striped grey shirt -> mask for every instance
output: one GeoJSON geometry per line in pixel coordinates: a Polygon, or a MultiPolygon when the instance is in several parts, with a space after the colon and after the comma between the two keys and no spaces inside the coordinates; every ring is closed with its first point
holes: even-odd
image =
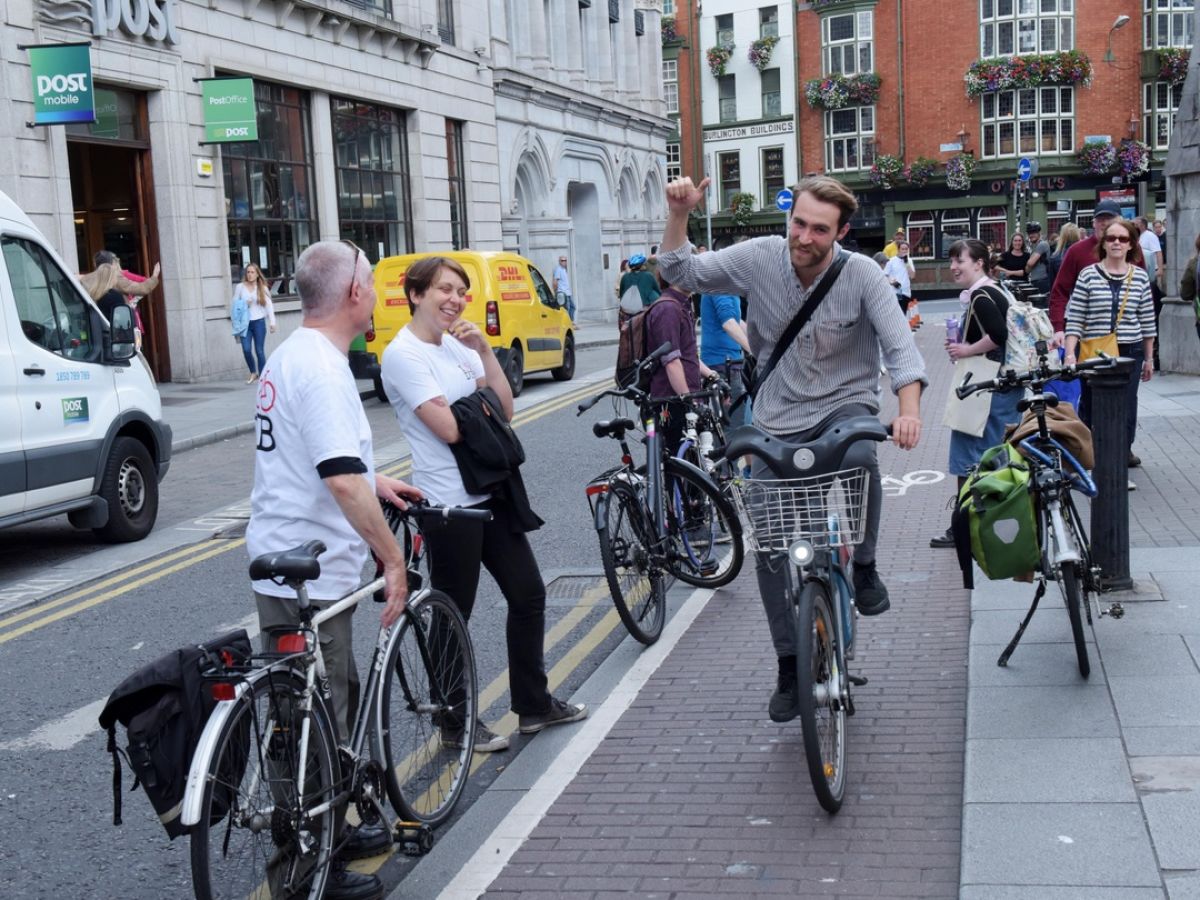
{"type": "Polygon", "coordinates": [[[1116,329],[1118,343],[1135,343],[1147,338],[1156,336],[1152,295],[1149,278],[1145,270],[1135,265],[1130,266],[1128,283],[1123,279],[1109,279],[1100,263],[1085,266],[1080,272],[1066,310],[1067,324],[1065,334],[1083,338],[1101,337],[1112,332],[1114,319],[1120,313],[1122,301],[1127,297],[1126,306],[1116,329]]]}
{"type": "MultiPolygon", "coordinates": [[[[894,292],[873,260],[856,252],[850,256],[832,288],[787,351],[753,403],[754,424],[771,433],[781,435],[809,429],[846,404],[863,403],[878,413],[880,349],[895,392],[914,381],[927,385],[924,363],[894,292]]],[[[695,255],[691,244],[657,255],[658,266],[668,281],[692,292],[740,294],[747,297],[747,333],[753,353],[764,366],[780,337],[824,274],[805,291],[792,266],[786,238],[776,236],[753,239],[718,251],[695,255]]]]}

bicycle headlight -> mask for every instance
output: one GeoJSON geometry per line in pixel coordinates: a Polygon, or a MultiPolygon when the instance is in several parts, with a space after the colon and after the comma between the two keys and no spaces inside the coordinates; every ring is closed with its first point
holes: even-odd
{"type": "Polygon", "coordinates": [[[797,540],[790,545],[789,550],[789,556],[794,565],[799,567],[803,567],[811,564],[815,557],[815,552],[811,543],[806,540],[797,540]]]}

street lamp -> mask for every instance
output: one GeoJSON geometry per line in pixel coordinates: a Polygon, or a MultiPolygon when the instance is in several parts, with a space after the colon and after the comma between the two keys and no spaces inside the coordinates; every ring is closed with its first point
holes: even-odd
{"type": "Polygon", "coordinates": [[[1117,30],[1125,26],[1130,20],[1130,16],[1122,14],[1117,16],[1108,33],[1106,45],[1106,50],[1103,61],[1111,65],[1115,63],[1115,58],[1113,54],[1111,45],[1113,33],[1117,30]]]}

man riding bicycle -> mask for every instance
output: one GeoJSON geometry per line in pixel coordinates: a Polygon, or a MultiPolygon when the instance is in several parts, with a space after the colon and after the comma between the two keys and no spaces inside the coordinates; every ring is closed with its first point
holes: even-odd
{"type": "MultiPolygon", "coordinates": [[[[812,440],[840,422],[861,415],[878,415],[880,351],[899,401],[899,413],[892,423],[893,439],[903,449],[915,448],[921,435],[920,396],[927,382],[922,358],[892,290],[876,264],[866,256],[850,253],[825,295],[758,392],[753,405],[753,424],[776,437],[795,444],[812,440]]],[[[704,198],[709,178],[696,185],[686,176],[667,185],[668,219],[657,259],[661,274],[683,290],[744,295],[748,298],[747,333],[755,357],[768,360],[785,330],[830,269],[858,204],[852,193],[833,178],[811,175],[796,185],[787,238],[762,237],[696,256],[686,234],[689,214],[704,198]]],[[[796,678],[796,638],[786,587],[784,554],[759,554],[756,568],[759,587],[779,665],[778,685],[767,708],[772,721],[783,722],[795,718],[799,711],[796,678]]],[[[858,609],[864,615],[878,615],[891,607],[888,592],[876,570],[875,557],[883,490],[873,441],[859,441],[848,450],[843,466],[868,468],[870,479],[865,539],[855,550],[853,581],[858,609]]],[[[752,477],[772,477],[761,459],[754,462],[752,477]]]]}

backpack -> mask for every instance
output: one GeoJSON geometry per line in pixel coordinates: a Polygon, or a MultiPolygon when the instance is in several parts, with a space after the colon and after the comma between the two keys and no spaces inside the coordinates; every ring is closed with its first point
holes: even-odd
{"type": "MultiPolygon", "coordinates": [[[[99,725],[108,732],[107,750],[113,758],[113,825],[121,825],[121,754],[136,776],[131,791],[141,785],[171,840],[189,831],[179,819],[194,750],[216,703],[202,674],[206,670],[244,663],[251,655],[250,639],[243,628],[199,645],[184,647],[163,656],[124,679],[111,694],[99,718],[99,725]],[[118,750],[115,725],[118,721],[127,728],[128,745],[125,751],[118,750]]],[[[225,787],[214,792],[213,821],[219,821],[228,809],[246,768],[247,758],[227,760],[228,776],[219,782],[225,787]]],[[[231,743],[250,751],[247,739],[231,743]]],[[[242,717],[246,729],[250,718],[242,717]]]]}
{"type": "Polygon", "coordinates": [[[1036,341],[1050,341],[1054,333],[1047,311],[1034,306],[1029,302],[1017,299],[1013,294],[1001,285],[996,285],[995,289],[1004,294],[1008,304],[1006,315],[1006,337],[1004,365],[1021,370],[1028,369],[1037,364],[1036,341]]]}
{"type": "Polygon", "coordinates": [[[993,580],[1018,577],[1036,569],[1040,562],[1037,521],[1030,486],[1030,466],[1012,445],[1005,443],[986,450],[959,492],[955,513],[954,531],[969,534],[970,553],[988,578],[993,580]]]}
{"type": "MultiPolygon", "coordinates": [[[[651,305],[632,315],[622,316],[619,322],[619,335],[617,356],[614,375],[617,388],[628,388],[638,374],[638,366],[648,353],[646,332],[651,305]]],[[[636,387],[641,390],[648,390],[650,375],[650,371],[643,371],[637,379],[636,387]]]]}

